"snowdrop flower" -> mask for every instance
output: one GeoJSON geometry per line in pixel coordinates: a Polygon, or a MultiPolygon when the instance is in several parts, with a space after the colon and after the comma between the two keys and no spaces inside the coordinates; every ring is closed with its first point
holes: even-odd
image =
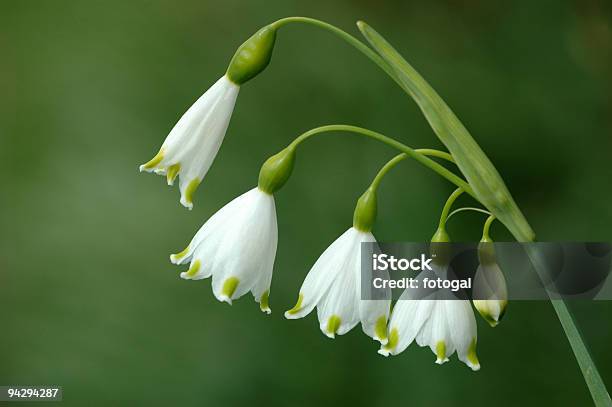
{"type": "Polygon", "coordinates": [[[480,264],[474,276],[474,285],[472,294],[474,306],[483,318],[493,327],[497,326],[505,313],[508,301],[508,297],[506,283],[503,273],[496,261],[494,247],[492,241],[480,242],[478,250],[480,264]]]}
{"type": "Polygon", "coordinates": [[[155,157],[140,167],[140,171],[152,172],[166,176],[168,185],[172,185],[178,175],[181,204],[189,209],[193,208],[193,194],[211,166],[222,143],[231,118],[240,86],[264,70],[270,61],[276,36],[276,27],[267,26],[260,30],[239,47],[229,65],[227,72],[191,106],[176,124],[169,134],[155,157]]]}
{"type": "Polygon", "coordinates": [[[171,262],[178,265],[190,263],[189,270],[180,274],[181,278],[189,280],[198,280],[211,277],[213,293],[218,300],[229,303],[250,291],[263,312],[270,313],[269,295],[278,238],[274,193],[286,183],[293,169],[295,158],[295,148],[290,146],[266,160],[260,171],[258,186],[233,200],[217,212],[201,227],[187,247],[181,252],[170,256],[171,262]]]}
{"type": "Polygon", "coordinates": [[[201,227],[185,250],[169,257],[173,264],[190,264],[189,269],[180,274],[181,278],[189,280],[198,280],[211,277],[213,293],[218,300],[230,303],[250,291],[263,312],[270,313],[268,299],[277,245],[277,223],[274,197],[257,187],[231,201],[216,213],[201,227]]]}
{"type": "Polygon", "coordinates": [[[180,203],[191,210],[193,206],[193,193],[208,171],[222,143],[231,117],[239,90],[239,86],[234,84],[225,74],[190,107],[173,128],[162,145],[160,150],[155,157],[148,162],[140,166],[140,171],[152,172],[166,176],[168,185],[173,185],[177,176],[179,177],[180,203]]]}
{"type": "MultiPolygon", "coordinates": [[[[476,353],[477,333],[476,322],[469,300],[452,299],[443,291],[439,290],[425,296],[420,295],[416,290],[406,289],[395,305],[389,323],[389,339],[387,345],[382,346],[379,353],[385,356],[399,354],[407,348],[414,340],[421,347],[429,346],[432,351],[436,356],[436,364],[442,364],[448,361],[448,357],[457,352],[458,358],[475,371],[481,369],[476,353]]],[[[423,278],[423,273],[417,278],[423,278]]]]}
{"type": "Polygon", "coordinates": [[[354,226],[350,228],[328,247],[311,268],[300,290],[297,304],[284,314],[287,319],[301,318],[307,315],[316,307],[321,331],[330,338],[347,333],[360,322],[366,334],[382,343],[387,343],[386,324],[390,309],[389,297],[379,300],[361,300],[361,242],[377,243],[370,230],[373,218],[367,220],[373,201],[375,211],[375,194],[369,190],[360,199],[355,212],[354,226]]]}

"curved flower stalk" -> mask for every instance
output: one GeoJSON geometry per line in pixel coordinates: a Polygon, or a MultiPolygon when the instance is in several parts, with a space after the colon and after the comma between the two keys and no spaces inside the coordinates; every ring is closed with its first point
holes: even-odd
{"type": "Polygon", "coordinates": [[[180,203],[190,210],[193,206],[193,194],[210,168],[224,139],[241,85],[263,71],[270,61],[276,36],[276,28],[264,27],[239,47],[230,64],[226,73],[192,105],[176,124],[169,134],[155,157],[140,167],[140,171],[152,172],[166,176],[168,185],[173,185],[177,176],[179,177],[180,203]]]}
{"type": "Polygon", "coordinates": [[[277,222],[274,197],[256,187],[234,199],[217,212],[201,227],[184,251],[170,256],[171,262],[178,265],[190,263],[189,269],[181,273],[180,277],[187,280],[198,280],[212,277],[212,287],[215,297],[220,301],[230,303],[250,291],[263,312],[270,313],[268,300],[277,246],[277,222]]]}
{"type": "Polygon", "coordinates": [[[355,212],[353,225],[330,245],[313,265],[300,289],[297,304],[285,313],[287,319],[296,319],[305,317],[316,307],[321,331],[330,338],[347,333],[360,322],[364,333],[383,344],[387,342],[386,325],[390,310],[390,291],[387,291],[382,299],[361,299],[361,243],[377,243],[371,231],[376,213],[376,192],[370,187],[359,200],[355,212]]]}

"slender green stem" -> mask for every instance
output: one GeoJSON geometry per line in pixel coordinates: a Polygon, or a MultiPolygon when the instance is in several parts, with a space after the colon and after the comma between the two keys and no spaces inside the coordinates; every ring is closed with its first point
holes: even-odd
{"type": "Polygon", "coordinates": [[[483,232],[482,236],[481,241],[490,242],[491,240],[490,235],[489,237],[489,232],[491,225],[496,218],[494,215],[490,215],[486,220],[483,227],[483,232]]]}
{"type": "MultiPolygon", "coordinates": [[[[400,162],[409,157],[406,153],[401,153],[390,160],[381,168],[375,177],[370,186],[375,190],[377,190],[380,183],[386,174],[394,167],[400,162]]],[[[439,150],[431,149],[416,149],[415,151],[426,156],[442,158],[450,162],[454,162],[451,155],[445,152],[439,150]]]]}
{"type": "Polygon", "coordinates": [[[271,24],[271,26],[278,28],[290,23],[303,23],[312,25],[326,30],[334,34],[354,47],[371,60],[377,65],[395,81],[399,84],[400,82],[393,69],[373,50],[359,40],[343,30],[328,23],[312,18],[295,16],[297,17],[288,17],[280,19],[271,24]]]}
{"type": "MultiPolygon", "coordinates": [[[[564,300],[549,291],[547,291],[554,309],[560,322],[578,363],[595,405],[608,407],[612,406],[612,401],[604,383],[590,354],[586,346],[578,328],[564,300]]],[[[535,270],[543,281],[549,281],[551,274],[548,263],[545,259],[541,251],[537,249],[535,245],[531,244],[524,245],[526,252],[530,258],[535,270]]]]}
{"type": "Polygon", "coordinates": [[[612,406],[612,401],[603,381],[590,355],[578,328],[564,300],[551,299],[551,302],[566,335],[577,360],[592,397],[595,405],[599,407],[604,406],[608,407],[612,406]]]}
{"type": "Polygon", "coordinates": [[[448,215],[452,206],[456,200],[464,191],[462,188],[457,188],[449,197],[446,202],[442,210],[439,223],[439,229],[445,229],[445,225],[448,217],[448,215]]]}
{"type": "MultiPolygon", "coordinates": [[[[440,164],[414,149],[389,137],[371,130],[351,125],[328,125],[315,128],[308,131],[297,137],[290,145],[295,148],[301,143],[314,135],[327,132],[347,132],[364,136],[371,138],[388,145],[406,154],[435,172],[457,186],[479,201],[469,184],[464,180],[440,164]]],[[[447,158],[444,154],[440,154],[441,158],[447,158]]]]}
{"type": "Polygon", "coordinates": [[[468,211],[472,211],[482,213],[487,215],[491,215],[491,213],[487,210],[481,208],[471,207],[463,207],[454,210],[449,214],[447,218],[447,222],[456,214],[461,212],[468,211]]]}
{"type": "Polygon", "coordinates": [[[376,191],[382,180],[387,173],[400,162],[407,158],[408,155],[401,153],[390,160],[379,170],[372,182],[370,186],[374,191],[376,191]]]}
{"type": "Polygon", "coordinates": [[[433,149],[416,149],[415,151],[419,153],[430,157],[434,157],[442,159],[452,163],[455,163],[455,161],[451,154],[447,152],[439,150],[433,149]]]}

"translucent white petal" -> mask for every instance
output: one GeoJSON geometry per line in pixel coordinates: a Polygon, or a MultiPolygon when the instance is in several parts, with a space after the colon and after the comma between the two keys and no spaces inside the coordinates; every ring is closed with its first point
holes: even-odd
{"type": "Polygon", "coordinates": [[[403,294],[394,306],[389,323],[389,346],[381,348],[379,352],[384,355],[392,354],[395,355],[400,353],[406,349],[415,339],[425,331],[425,336],[430,337],[427,324],[430,317],[434,304],[433,300],[424,299],[412,300],[409,295],[403,294]]]}
{"type": "Polygon", "coordinates": [[[452,339],[447,318],[445,302],[453,302],[449,300],[437,300],[434,305],[429,322],[431,326],[431,335],[428,341],[429,346],[432,351],[437,357],[436,363],[441,364],[448,361],[448,356],[454,352],[454,343],[452,339]]]}
{"type": "Polygon", "coordinates": [[[341,335],[347,332],[360,322],[359,315],[359,298],[356,294],[356,280],[354,277],[354,256],[348,255],[343,266],[337,270],[338,275],[333,281],[331,286],[317,306],[317,312],[321,331],[327,336],[333,338],[336,334],[341,335]]]}
{"type": "Polygon", "coordinates": [[[200,279],[212,276],[212,286],[214,295],[221,301],[231,302],[252,290],[258,303],[264,292],[269,290],[277,244],[277,225],[274,198],[255,187],[231,202],[214,215],[198,232],[181,258],[175,260],[182,263],[191,260],[191,269],[180,276],[187,279],[200,279]],[[194,270],[193,265],[197,265],[198,269],[194,270]]]}
{"type": "Polygon", "coordinates": [[[213,292],[219,300],[228,302],[239,297],[252,290],[261,278],[266,278],[269,274],[270,258],[274,256],[276,251],[276,227],[272,228],[272,224],[276,225],[276,219],[274,201],[273,197],[256,188],[249,192],[244,202],[233,215],[231,220],[224,226],[223,245],[218,247],[213,266],[213,292]],[[231,293],[226,292],[225,285],[228,279],[237,279],[237,285],[231,293]]]}
{"type": "Polygon", "coordinates": [[[458,355],[458,358],[474,370],[478,370],[480,366],[476,353],[477,331],[476,323],[473,311],[470,302],[466,300],[445,301],[448,324],[452,339],[458,355]]]}
{"type": "Polygon", "coordinates": [[[212,236],[215,240],[220,241],[228,224],[244,204],[244,201],[248,199],[250,190],[232,200],[209,218],[194,236],[185,250],[178,254],[174,254],[170,256],[171,262],[175,264],[185,264],[190,261],[194,253],[200,244],[206,241],[212,236]]]}
{"type": "Polygon", "coordinates": [[[349,228],[326,249],[317,260],[307,275],[304,282],[300,288],[298,302],[294,308],[285,313],[285,317],[289,319],[294,319],[301,318],[309,314],[325,295],[332,286],[334,281],[339,276],[341,271],[346,265],[347,259],[352,253],[355,236],[357,231],[353,228],[349,228]]]}
{"type": "Polygon", "coordinates": [[[173,170],[173,176],[168,178],[168,183],[172,185],[174,177],[178,174],[181,197],[181,203],[188,208],[192,207],[191,195],[210,167],[217,153],[224,138],[235,104],[236,99],[239,92],[239,86],[232,83],[227,77],[223,76],[195,102],[179,120],[167,137],[162,146],[158,155],[148,163],[141,166],[140,170],[165,175],[171,172],[171,167],[176,166],[173,170]]]}
{"type": "MultiPolygon", "coordinates": [[[[361,266],[361,253],[359,247],[355,252],[356,259],[355,276],[357,285],[356,290],[357,297],[360,298],[359,305],[359,316],[361,323],[363,332],[372,338],[379,341],[382,344],[386,344],[388,340],[387,335],[387,329],[386,325],[389,318],[391,293],[391,289],[377,289],[375,295],[381,295],[381,298],[371,299],[363,299],[361,284],[363,278],[361,266]]],[[[363,243],[376,243],[376,239],[371,233],[359,232],[359,246],[363,243]]],[[[387,279],[389,278],[389,273],[385,271],[379,271],[380,276],[387,279]]]]}

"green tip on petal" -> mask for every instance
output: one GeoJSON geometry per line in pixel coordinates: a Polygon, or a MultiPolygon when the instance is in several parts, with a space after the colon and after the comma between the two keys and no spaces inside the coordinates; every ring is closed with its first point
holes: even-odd
{"type": "Polygon", "coordinates": [[[164,153],[163,149],[160,149],[158,153],[149,161],[145,164],[141,165],[140,170],[149,170],[153,168],[159,164],[163,159],[164,157],[164,153]]]}
{"type": "Polygon", "coordinates": [[[377,319],[374,330],[376,337],[380,342],[384,344],[388,342],[387,331],[387,321],[386,316],[382,316],[377,319]]]}
{"type": "Polygon", "coordinates": [[[239,279],[236,277],[230,277],[224,281],[223,286],[221,292],[222,296],[225,297],[224,300],[231,304],[231,300],[233,295],[237,288],[239,283],[239,279]]]}
{"type": "Polygon", "coordinates": [[[298,299],[294,307],[286,312],[286,314],[291,315],[293,315],[297,313],[301,310],[303,301],[303,295],[301,292],[298,297],[298,299]]]}
{"type": "Polygon", "coordinates": [[[341,324],[341,318],[337,315],[332,315],[328,320],[326,329],[326,333],[329,337],[333,338],[337,332],[341,324]]]}
{"type": "Polygon", "coordinates": [[[472,370],[476,371],[480,369],[480,364],[478,358],[476,354],[476,338],[474,338],[470,344],[467,354],[467,359],[472,370]]]}
{"type": "Polygon", "coordinates": [[[439,341],[436,345],[436,354],[437,358],[436,363],[438,364],[442,364],[448,360],[446,356],[446,345],[444,341],[439,341]]]}
{"type": "Polygon", "coordinates": [[[377,352],[380,354],[384,356],[388,356],[396,347],[398,343],[399,339],[399,334],[397,328],[392,328],[389,333],[388,340],[387,344],[381,347],[381,349],[377,352]]]}
{"type": "Polygon", "coordinates": [[[264,313],[270,314],[271,310],[269,306],[269,292],[267,289],[262,295],[259,302],[261,311],[266,312],[264,313]]]}
{"type": "Polygon", "coordinates": [[[175,262],[179,261],[186,256],[189,250],[189,246],[180,252],[175,254],[171,254],[170,257],[171,261],[175,262]]]}
{"type": "Polygon", "coordinates": [[[200,183],[200,180],[196,179],[192,179],[194,180],[190,181],[184,192],[184,199],[182,199],[182,204],[190,209],[193,207],[193,195],[200,183]]]}
{"type": "Polygon", "coordinates": [[[176,178],[180,170],[181,166],[177,163],[168,167],[167,170],[166,176],[168,185],[173,185],[174,181],[176,178]]]}
{"type": "Polygon", "coordinates": [[[198,272],[200,268],[201,264],[200,260],[197,260],[192,263],[190,268],[189,269],[186,273],[186,276],[190,278],[194,277],[198,272]]]}
{"type": "Polygon", "coordinates": [[[499,321],[494,318],[491,314],[482,312],[484,313],[480,313],[483,318],[491,327],[496,327],[499,323],[499,321]]]}

